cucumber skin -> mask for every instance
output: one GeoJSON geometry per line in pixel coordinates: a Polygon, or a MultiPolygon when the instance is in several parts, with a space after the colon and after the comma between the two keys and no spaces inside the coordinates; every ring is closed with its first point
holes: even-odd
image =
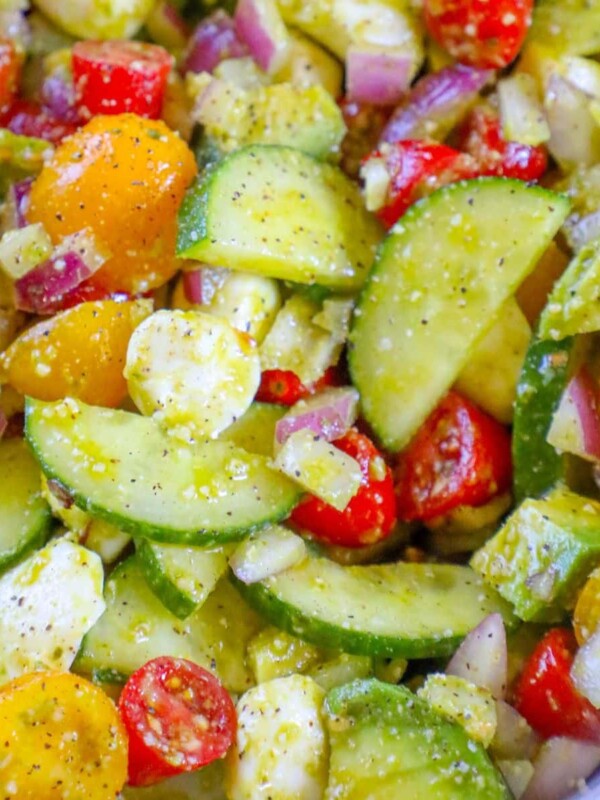
{"type": "Polygon", "coordinates": [[[512,449],[514,474],[513,483],[515,499],[517,504],[528,497],[540,497],[565,476],[565,458],[545,440],[553,417],[568,379],[570,362],[574,344],[573,336],[558,342],[548,340],[534,341],[528,350],[518,383],[513,425],[512,449]]]}
{"type": "Polygon", "coordinates": [[[191,615],[197,607],[195,603],[175,586],[164,573],[149,544],[145,539],[137,539],[136,544],[136,553],[144,576],[149,586],[157,597],[170,612],[180,619],[184,619],[191,615]]]}
{"type": "Polygon", "coordinates": [[[288,505],[279,507],[276,514],[260,521],[250,528],[233,526],[216,532],[209,529],[185,530],[170,528],[164,525],[155,525],[126,517],[94,503],[86,496],[74,491],[62,482],[62,476],[56,472],[45,462],[36,444],[35,437],[31,436],[29,426],[31,408],[28,397],[25,409],[25,436],[46,478],[57,481],[71,496],[75,505],[93,517],[105,520],[135,537],[146,538],[159,542],[170,544],[185,544],[203,546],[219,545],[224,543],[241,541],[250,534],[272,524],[277,523],[287,518],[301,497],[300,489],[288,505]]]}
{"type": "Polygon", "coordinates": [[[464,634],[449,636],[442,639],[434,637],[414,639],[404,639],[390,636],[376,635],[363,631],[346,630],[339,626],[308,616],[298,609],[281,600],[260,583],[248,585],[243,583],[230,572],[230,580],[248,604],[272,624],[301,639],[318,646],[341,651],[354,655],[362,655],[386,658],[403,657],[409,659],[425,659],[451,656],[464,639],[464,634]]]}

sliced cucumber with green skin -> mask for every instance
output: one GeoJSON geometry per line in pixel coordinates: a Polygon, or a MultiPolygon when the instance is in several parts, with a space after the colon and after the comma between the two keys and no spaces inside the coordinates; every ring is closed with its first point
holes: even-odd
{"type": "Polygon", "coordinates": [[[325,709],[329,725],[331,751],[329,781],[324,800],[389,800],[394,797],[406,800],[509,800],[512,795],[481,745],[473,741],[460,726],[437,715],[427,704],[403,686],[395,686],[367,678],[331,690],[326,697],[325,709]]]}
{"type": "Polygon", "coordinates": [[[375,218],[366,211],[357,186],[337,167],[320,162],[298,150],[281,146],[254,145],[237,150],[221,161],[187,192],[179,214],[178,254],[182,257],[306,284],[318,283],[344,290],[355,290],[362,285],[373,262],[376,247],[381,237],[381,230],[375,218]]]}
{"type": "Polygon", "coordinates": [[[136,550],[141,568],[150,588],[167,609],[181,620],[187,618],[204,602],[228,568],[228,557],[233,545],[209,549],[157,543],[144,539],[136,540],[136,550]]]}
{"type": "Polygon", "coordinates": [[[274,404],[256,402],[251,405],[244,415],[220,434],[219,438],[224,441],[228,441],[249,452],[272,457],[275,438],[275,428],[277,423],[285,414],[288,410],[285,406],[274,404]]]}
{"type": "Polygon", "coordinates": [[[42,497],[39,466],[35,460],[26,442],[16,437],[0,441],[0,485],[1,489],[0,510],[0,569],[5,569],[15,563],[28,552],[43,545],[51,528],[52,518],[49,506],[42,497]]]}
{"type": "Polygon", "coordinates": [[[234,581],[245,599],[271,623],[305,640],[320,646],[339,649],[352,654],[389,657],[426,658],[449,655],[454,651],[465,635],[490,613],[500,612],[509,626],[514,620],[510,605],[491,589],[467,566],[402,563],[346,567],[324,558],[310,557],[300,564],[263,581],[247,585],[234,581]]]}
{"type": "Polygon", "coordinates": [[[299,491],[293,483],[270,468],[266,457],[249,453],[229,443],[213,440],[196,444],[181,443],[164,433],[152,419],[123,411],[94,407],[69,399],[54,404],[28,399],[26,406],[26,435],[45,474],[61,483],[72,496],[76,505],[91,514],[100,517],[137,536],[179,544],[211,545],[242,538],[252,530],[286,517],[298,499],[299,491]]]}
{"type": "Polygon", "coordinates": [[[112,572],[105,585],[104,598],[108,609],[85,637],[74,666],[76,671],[94,675],[110,682],[118,682],[129,675],[150,659],[164,655],[187,658],[216,673],[230,691],[241,692],[253,685],[252,675],[246,664],[246,645],[263,625],[257,616],[244,604],[236,591],[226,579],[221,581],[206,601],[194,614],[183,621],[172,615],[154,595],[147,584],[136,555],[123,562],[112,572]]]}
{"type": "Polygon", "coordinates": [[[519,181],[496,178],[483,178],[446,186],[414,206],[401,218],[383,245],[357,307],[350,336],[349,364],[352,378],[360,392],[363,414],[388,449],[395,451],[402,449],[461,372],[480,340],[495,323],[503,305],[534,266],[568,214],[569,202],[565,197],[519,181]]]}
{"type": "Polygon", "coordinates": [[[552,418],[573,370],[574,363],[580,360],[579,352],[584,349],[581,339],[570,337],[559,342],[537,340],[532,343],[527,353],[518,383],[513,423],[512,451],[513,457],[513,488],[517,503],[528,497],[538,497],[546,492],[559,481],[565,479],[569,462],[568,456],[560,453],[546,441],[552,418]]]}

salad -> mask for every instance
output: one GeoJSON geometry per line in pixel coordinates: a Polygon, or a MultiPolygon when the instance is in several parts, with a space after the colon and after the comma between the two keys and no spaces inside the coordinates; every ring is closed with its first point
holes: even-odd
{"type": "Polygon", "coordinates": [[[563,800],[592,790],[600,762],[600,28],[600,4],[592,0],[177,0],[0,0],[0,730],[0,797],[21,800],[390,800],[563,800]]]}

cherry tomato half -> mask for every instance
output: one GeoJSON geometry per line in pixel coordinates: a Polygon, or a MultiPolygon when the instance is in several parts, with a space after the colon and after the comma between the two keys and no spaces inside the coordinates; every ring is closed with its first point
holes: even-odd
{"type": "Polygon", "coordinates": [[[425,23],[429,33],[442,47],[461,63],[480,68],[503,68],[514,60],[522,45],[531,22],[533,0],[450,0],[424,0],[425,23]]]}
{"type": "Polygon", "coordinates": [[[168,75],[173,64],[173,58],[165,49],[157,45],[134,41],[113,41],[81,41],[74,44],[72,56],[73,77],[79,106],[82,112],[91,116],[99,114],[116,114],[131,112],[148,118],[157,119],[160,115],[168,75]]]}
{"type": "Polygon", "coordinates": [[[484,504],[496,495],[508,489],[511,481],[511,451],[510,436],[505,427],[455,391],[451,391],[428,417],[404,452],[400,456],[395,476],[398,517],[404,520],[426,520],[447,513],[461,505],[476,506],[484,504]]]}
{"type": "Polygon", "coordinates": [[[534,729],[544,737],[563,736],[600,743],[600,712],[585,698],[578,693],[570,677],[570,671],[576,649],[576,641],[572,632],[565,628],[556,628],[549,631],[539,643],[528,660],[518,680],[514,695],[514,705],[534,729]]]}
{"type": "Polygon", "coordinates": [[[11,40],[0,38],[0,110],[9,105],[17,90],[21,70],[22,58],[18,52],[15,45],[11,40]]]}
{"type": "Polygon", "coordinates": [[[459,180],[474,177],[478,174],[477,166],[471,156],[453,149],[443,144],[418,140],[404,140],[385,146],[385,148],[372,154],[367,161],[373,158],[383,159],[390,179],[386,203],[377,211],[377,215],[384,225],[389,228],[401,217],[412,203],[443,185],[459,180]]]}
{"type": "Polygon", "coordinates": [[[459,146],[473,157],[478,166],[479,174],[493,176],[514,178],[526,181],[537,181],[545,173],[547,166],[547,152],[543,146],[532,146],[513,141],[507,141],[503,138],[499,116],[492,108],[483,105],[475,108],[467,118],[459,134],[459,146]]]}
{"type": "Polygon", "coordinates": [[[309,386],[305,386],[293,371],[276,369],[262,371],[260,384],[256,396],[256,401],[292,406],[300,400],[328,387],[338,385],[335,367],[330,367],[319,380],[309,386]]]}
{"type": "Polygon", "coordinates": [[[396,516],[392,473],[378,450],[370,439],[356,430],[352,429],[333,444],[358,462],[363,476],[361,486],[344,511],[339,511],[332,506],[313,496],[306,497],[292,512],[291,521],[300,528],[311,533],[322,542],[349,547],[360,547],[375,543],[385,538],[391,533],[396,521],[396,516]]]}
{"type": "Polygon", "coordinates": [[[134,673],[125,684],[118,703],[118,708],[129,737],[129,783],[134,786],[146,786],[170,776],[197,769],[225,755],[234,740],[237,726],[236,711],[230,696],[217,678],[205,669],[187,660],[164,656],[149,661],[134,673]]]}

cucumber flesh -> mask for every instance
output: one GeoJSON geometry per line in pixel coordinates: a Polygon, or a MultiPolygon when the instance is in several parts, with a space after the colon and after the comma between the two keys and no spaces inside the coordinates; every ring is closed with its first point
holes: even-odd
{"type": "Polygon", "coordinates": [[[389,800],[394,797],[406,800],[465,800],[509,800],[511,794],[481,745],[473,741],[460,726],[437,715],[427,704],[403,686],[395,686],[366,678],[332,690],[326,697],[325,710],[329,724],[331,752],[329,781],[324,800],[389,800]]]}
{"type": "Polygon", "coordinates": [[[206,599],[228,568],[228,557],[233,545],[225,545],[219,548],[207,549],[158,543],[142,539],[136,542],[136,550],[140,565],[150,588],[167,609],[180,619],[185,619],[197,609],[206,599]]]}
{"type": "Polygon", "coordinates": [[[230,268],[308,284],[317,283],[344,290],[355,290],[362,285],[372,263],[381,232],[378,222],[365,210],[358,188],[337,167],[320,162],[298,150],[276,146],[253,145],[236,151],[221,161],[187,192],[179,214],[178,255],[213,265],[224,265],[230,268]]]}
{"type": "Polygon", "coordinates": [[[253,679],[245,661],[246,645],[261,627],[261,622],[251,610],[247,608],[233,587],[223,579],[207,600],[194,614],[183,621],[172,615],[154,595],[147,584],[136,555],[119,564],[108,579],[105,586],[106,612],[85,637],[74,667],[79,672],[109,676],[124,679],[150,659],[164,655],[189,659],[216,673],[229,691],[241,692],[253,684],[253,679]]]}
{"type": "Polygon", "coordinates": [[[509,605],[485,585],[470,568],[454,565],[400,563],[346,567],[324,558],[312,557],[280,574],[249,585],[236,584],[247,601],[271,623],[302,639],[323,647],[339,649],[352,654],[391,657],[426,658],[450,655],[466,634],[490,613],[500,612],[509,625],[514,619],[509,605]]]}
{"type": "Polygon", "coordinates": [[[534,266],[568,214],[569,204],[565,197],[519,181],[496,178],[485,178],[448,185],[411,207],[386,239],[360,298],[351,333],[349,362],[353,381],[360,391],[363,413],[387,448],[393,451],[402,449],[461,372],[480,340],[495,323],[503,305],[534,266]]]}
{"type": "Polygon", "coordinates": [[[231,442],[235,445],[251,453],[272,457],[275,438],[275,430],[277,422],[284,416],[288,409],[284,406],[274,404],[255,402],[249,408],[246,413],[219,435],[221,440],[231,442]]]}
{"type": "Polygon", "coordinates": [[[129,412],[93,407],[70,399],[52,404],[28,399],[26,409],[26,435],[45,474],[63,484],[73,497],[75,504],[92,515],[102,518],[135,535],[168,542],[209,545],[242,538],[250,531],[286,517],[299,498],[299,491],[291,481],[272,470],[266,457],[248,453],[227,442],[211,441],[195,444],[176,441],[161,430],[155,421],[129,412]]]}
{"type": "Polygon", "coordinates": [[[0,521],[0,569],[5,569],[15,563],[28,552],[43,545],[50,530],[52,519],[49,506],[42,497],[40,479],[40,470],[26,442],[16,437],[0,441],[0,521]]]}

